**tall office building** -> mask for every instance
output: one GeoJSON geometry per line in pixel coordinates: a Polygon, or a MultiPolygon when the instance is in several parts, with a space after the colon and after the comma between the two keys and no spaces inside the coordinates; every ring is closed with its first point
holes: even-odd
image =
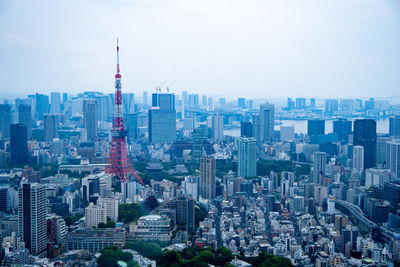
{"type": "Polygon", "coordinates": [[[50,95],[51,101],[51,105],[50,112],[53,114],[60,113],[61,109],[61,96],[59,92],[52,92],[50,95]]]}
{"type": "Polygon", "coordinates": [[[127,113],[129,114],[124,114],[125,127],[128,133],[128,140],[134,140],[138,138],[138,113],[127,113]]]}
{"type": "Polygon", "coordinates": [[[203,95],[202,98],[202,106],[206,106],[205,107],[207,106],[207,99],[208,99],[206,95],[203,95]]]}
{"type": "Polygon", "coordinates": [[[364,170],[364,147],[362,146],[357,145],[353,147],[353,169],[354,169],[361,172],[364,170]]]}
{"type": "Polygon", "coordinates": [[[346,143],[348,143],[349,139],[349,136],[352,132],[352,122],[346,119],[341,119],[333,121],[333,133],[336,133],[338,138],[338,141],[346,143]]]}
{"type": "Polygon", "coordinates": [[[146,105],[144,106],[148,105],[148,94],[145,90],[143,93],[143,105],[146,105]]]}
{"type": "Polygon", "coordinates": [[[27,136],[28,140],[30,140],[32,136],[32,119],[31,106],[29,105],[23,104],[19,104],[18,107],[18,122],[26,126],[27,128],[27,136]]]}
{"type": "Polygon", "coordinates": [[[39,120],[43,120],[44,118],[44,114],[49,113],[50,111],[49,97],[46,95],[36,93],[35,97],[35,101],[36,107],[35,105],[36,115],[36,119],[39,120]]]}
{"type": "Polygon", "coordinates": [[[207,199],[211,200],[215,199],[216,195],[216,158],[202,157],[200,161],[200,195],[201,195],[203,199],[207,199]]]}
{"type": "Polygon", "coordinates": [[[328,99],[326,100],[325,101],[325,112],[328,113],[333,113],[337,111],[338,111],[338,100],[336,99],[328,99]]]}
{"type": "Polygon", "coordinates": [[[376,121],[371,119],[357,119],[354,123],[354,136],[353,141],[354,145],[359,145],[364,147],[364,167],[365,169],[374,167],[376,163],[376,145],[377,141],[376,128],[376,121]]]}
{"type": "Polygon", "coordinates": [[[253,138],[247,138],[242,137],[238,138],[238,176],[243,177],[253,177],[257,176],[256,168],[257,164],[256,153],[256,140],[253,138]]]}
{"type": "Polygon", "coordinates": [[[195,200],[188,198],[184,197],[180,197],[180,198],[173,200],[170,201],[167,205],[168,208],[173,208],[176,212],[176,224],[185,226],[188,232],[194,232],[195,230],[195,200]]]}
{"type": "Polygon", "coordinates": [[[214,142],[219,142],[223,140],[223,116],[221,116],[218,114],[216,115],[212,115],[212,124],[213,138],[214,142]]]}
{"type": "Polygon", "coordinates": [[[387,143],[388,145],[388,166],[391,172],[394,176],[396,178],[400,178],[400,141],[392,141],[387,143]]]}
{"type": "Polygon", "coordinates": [[[175,98],[174,94],[164,94],[154,93],[152,96],[152,109],[149,110],[148,122],[149,138],[149,143],[173,143],[176,139],[176,117],[175,102],[175,98]]]}
{"type": "Polygon", "coordinates": [[[314,152],[313,157],[313,182],[319,184],[320,182],[320,175],[325,173],[326,171],[327,155],[325,152],[321,152],[317,151],[319,152],[314,152]]]}
{"type": "Polygon", "coordinates": [[[64,105],[66,101],[68,101],[69,96],[67,95],[69,94],[64,92],[62,96],[62,104],[64,105]]]}
{"type": "Polygon", "coordinates": [[[297,98],[295,99],[296,103],[296,108],[302,109],[306,107],[306,99],[304,98],[297,98]]]}
{"type": "Polygon", "coordinates": [[[87,134],[87,140],[91,141],[95,141],[97,136],[98,121],[97,116],[98,115],[97,110],[97,103],[95,99],[87,99],[83,102],[84,108],[83,106],[84,112],[84,126],[86,130],[87,134]]]}
{"type": "Polygon", "coordinates": [[[324,135],[325,133],[325,120],[314,119],[312,120],[308,120],[307,123],[307,132],[308,136],[313,136],[324,135]]]}
{"type": "Polygon", "coordinates": [[[238,107],[244,109],[246,108],[246,102],[245,98],[238,98],[238,107]]]}
{"type": "Polygon", "coordinates": [[[389,124],[389,135],[392,136],[400,136],[400,116],[392,116],[394,117],[390,117],[389,124]]]}
{"type": "Polygon", "coordinates": [[[253,126],[251,122],[241,122],[241,137],[253,137],[253,126]]]}
{"type": "Polygon", "coordinates": [[[11,115],[11,106],[8,104],[0,104],[0,134],[2,135],[3,139],[6,138],[10,137],[10,133],[11,115]]]}
{"type": "Polygon", "coordinates": [[[10,160],[11,164],[24,164],[28,162],[28,157],[27,134],[27,128],[25,125],[19,124],[14,124],[10,126],[10,131],[11,135],[10,140],[10,160]]]}
{"type": "Polygon", "coordinates": [[[46,247],[47,243],[46,236],[46,205],[45,186],[35,183],[23,183],[19,188],[18,217],[19,215],[18,226],[18,230],[19,236],[25,244],[25,246],[34,256],[45,257],[46,255],[46,247]]]}
{"type": "Polygon", "coordinates": [[[135,106],[134,108],[135,102],[135,97],[133,93],[123,93],[122,96],[123,102],[122,100],[123,106],[123,113],[134,113],[135,111],[135,106]]]}
{"type": "Polygon", "coordinates": [[[267,104],[262,104],[260,107],[260,120],[261,126],[260,124],[261,131],[260,136],[261,142],[268,141],[272,140],[274,136],[274,106],[275,105],[266,103],[267,104]]]}
{"type": "Polygon", "coordinates": [[[53,139],[57,137],[57,123],[56,116],[54,115],[49,114],[45,114],[44,117],[44,128],[45,140],[46,142],[50,142],[54,140],[53,139]]]}
{"type": "Polygon", "coordinates": [[[315,98],[311,98],[310,101],[310,106],[311,108],[315,108],[316,106],[316,99],[315,98]]]}
{"type": "Polygon", "coordinates": [[[256,140],[257,141],[257,145],[260,146],[262,144],[261,133],[261,116],[259,115],[253,115],[252,121],[253,127],[253,136],[256,140]]]}
{"type": "Polygon", "coordinates": [[[187,104],[191,106],[198,106],[199,104],[199,95],[197,94],[189,94],[188,97],[188,102],[187,104]]]}

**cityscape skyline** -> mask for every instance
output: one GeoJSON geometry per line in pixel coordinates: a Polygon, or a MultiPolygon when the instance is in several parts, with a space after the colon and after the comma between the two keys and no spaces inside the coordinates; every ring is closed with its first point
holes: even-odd
{"type": "Polygon", "coordinates": [[[400,44],[400,23],[396,18],[400,9],[398,1],[336,1],[323,4],[315,0],[305,3],[289,1],[272,1],[252,3],[220,1],[212,5],[209,0],[200,5],[195,5],[189,1],[172,0],[164,2],[155,1],[120,1],[112,4],[102,1],[68,4],[43,1],[23,2],[3,1],[0,5],[0,44],[2,92],[20,94],[35,90],[46,93],[54,91],[67,91],[73,93],[89,90],[111,93],[113,89],[112,81],[113,43],[118,36],[125,48],[125,58],[120,60],[124,70],[124,92],[135,92],[150,91],[166,80],[175,81],[171,87],[178,95],[182,91],[203,92],[207,94],[244,96],[248,98],[281,97],[289,96],[327,98],[344,95],[350,98],[385,97],[399,96],[397,89],[400,79],[396,71],[400,66],[400,53],[397,48],[400,44]],[[25,79],[9,79],[13,73],[20,73],[25,79]],[[47,13],[48,17],[40,16],[39,9],[47,13]],[[111,18],[104,21],[103,17],[111,18]]]}

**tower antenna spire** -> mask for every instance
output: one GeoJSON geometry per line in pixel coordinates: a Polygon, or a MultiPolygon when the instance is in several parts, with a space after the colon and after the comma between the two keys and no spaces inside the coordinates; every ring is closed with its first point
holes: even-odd
{"type": "Polygon", "coordinates": [[[117,72],[115,76],[115,90],[113,127],[111,131],[112,142],[108,162],[105,168],[105,172],[114,176],[117,176],[121,180],[123,188],[124,200],[126,196],[126,189],[127,183],[132,175],[143,185],[143,182],[133,167],[127,152],[127,145],[126,143],[127,131],[125,130],[123,114],[123,102],[122,91],[121,78],[119,64],[119,48],[118,37],[117,39],[117,72]]]}

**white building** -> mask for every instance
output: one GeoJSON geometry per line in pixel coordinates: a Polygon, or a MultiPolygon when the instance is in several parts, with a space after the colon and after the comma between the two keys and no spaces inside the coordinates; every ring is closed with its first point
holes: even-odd
{"type": "Polygon", "coordinates": [[[358,145],[353,147],[353,169],[354,169],[361,172],[364,170],[364,147],[362,146],[358,146],[358,145]]]}
{"type": "Polygon", "coordinates": [[[110,218],[112,221],[117,222],[118,218],[118,200],[114,198],[99,198],[97,201],[97,205],[103,207],[105,210],[106,218],[110,218]]]}
{"type": "Polygon", "coordinates": [[[93,227],[97,228],[98,224],[101,223],[105,223],[107,222],[107,218],[105,210],[105,208],[101,206],[97,206],[92,203],[90,203],[90,204],[85,210],[86,227],[89,228],[93,228],[93,227]]]}

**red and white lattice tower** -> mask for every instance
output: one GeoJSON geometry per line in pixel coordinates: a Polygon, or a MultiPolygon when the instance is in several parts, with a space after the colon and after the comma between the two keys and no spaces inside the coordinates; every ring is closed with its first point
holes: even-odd
{"type": "Polygon", "coordinates": [[[107,164],[105,168],[105,173],[111,174],[120,178],[121,182],[125,183],[129,181],[129,176],[130,174],[136,177],[137,180],[142,184],[144,184],[134,168],[133,167],[127,152],[127,148],[126,141],[127,132],[124,127],[123,111],[122,102],[121,81],[121,77],[119,65],[119,52],[118,39],[117,42],[117,72],[115,76],[115,102],[114,109],[113,128],[111,131],[112,141],[109,158],[107,164]]]}

